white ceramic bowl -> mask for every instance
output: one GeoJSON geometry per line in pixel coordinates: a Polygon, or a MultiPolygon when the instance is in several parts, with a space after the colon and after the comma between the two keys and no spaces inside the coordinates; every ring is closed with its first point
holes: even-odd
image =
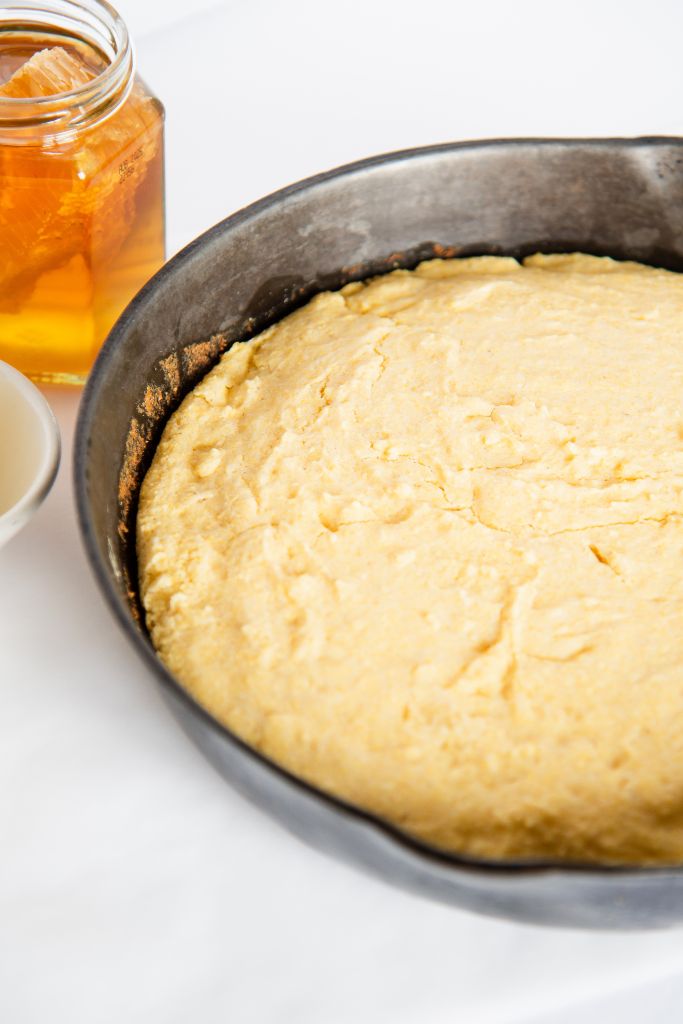
{"type": "Polygon", "coordinates": [[[7,542],[31,517],[49,491],[56,475],[60,457],[60,438],[58,426],[49,405],[39,390],[24,375],[0,360],[0,546],[7,542]]]}

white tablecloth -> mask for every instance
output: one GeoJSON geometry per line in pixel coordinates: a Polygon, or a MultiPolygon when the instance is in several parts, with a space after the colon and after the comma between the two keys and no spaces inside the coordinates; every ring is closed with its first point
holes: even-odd
{"type": "MultiPolygon", "coordinates": [[[[486,919],[407,896],[310,851],[233,793],[181,734],[100,598],[85,562],[76,530],[70,488],[70,444],[78,394],[49,392],[64,433],[64,462],[56,487],[37,517],[0,555],[0,1021],[4,1024],[350,1024],[480,1024],[667,1021],[678,1019],[683,992],[683,931],[613,935],[539,929],[486,919]]],[[[676,133],[683,125],[683,7],[671,2],[440,2],[430,0],[330,3],[239,0],[224,4],[122,1],[119,6],[137,35],[140,68],[167,105],[169,238],[171,252],[216,220],[252,199],[299,177],[373,152],[454,138],[499,135],[676,133]]]]}

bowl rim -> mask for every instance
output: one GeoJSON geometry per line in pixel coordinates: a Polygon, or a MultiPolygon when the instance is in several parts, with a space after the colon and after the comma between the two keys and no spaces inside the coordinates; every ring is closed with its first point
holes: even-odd
{"type": "Polygon", "coordinates": [[[107,562],[101,555],[89,509],[88,476],[89,431],[100,392],[119,342],[155,290],[187,263],[198,249],[206,246],[221,235],[257,217],[298,194],[319,188],[341,177],[348,177],[391,163],[398,164],[440,154],[464,150],[538,148],[568,149],[579,146],[597,150],[618,146],[623,149],[646,149],[661,146],[683,147],[683,136],[656,135],[625,137],[508,137],[447,142],[382,153],[335,167],[286,186],[242,208],[207,229],[173,255],[141,289],[120,315],[101,348],[85,387],[78,414],[73,449],[73,484],[78,524],[88,560],[98,584],[119,625],[165,691],[213,733],[287,784],[357,826],[370,830],[407,857],[433,871],[464,874],[492,880],[508,877],[584,877],[618,885],[620,879],[681,877],[683,864],[646,866],[520,859],[494,860],[452,852],[429,845],[369,811],[333,795],[297,776],[254,748],[213,717],[181,684],[156,654],[149,639],[138,628],[114,584],[107,562]]]}
{"type": "Polygon", "coordinates": [[[8,523],[12,533],[19,529],[31,518],[48,494],[56,478],[61,456],[61,436],[55,416],[46,398],[31,380],[9,363],[0,360],[0,376],[7,382],[13,391],[34,414],[42,431],[41,452],[41,459],[30,485],[16,502],[0,514],[0,534],[8,523]]]}

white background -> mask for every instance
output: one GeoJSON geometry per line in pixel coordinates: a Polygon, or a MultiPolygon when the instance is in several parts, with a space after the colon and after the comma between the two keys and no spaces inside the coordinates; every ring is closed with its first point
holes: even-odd
{"type": "MultiPolygon", "coordinates": [[[[78,394],[49,392],[64,434],[64,464],[54,491],[32,524],[0,554],[0,1021],[4,1024],[367,1024],[668,1022],[679,1018],[683,994],[683,932],[614,935],[538,929],[485,919],[409,897],[310,851],[236,796],[180,733],[96,592],[76,532],[70,492],[70,442],[78,394]]],[[[675,2],[522,0],[347,2],[247,0],[219,3],[170,0],[121,0],[119,5],[137,41],[139,68],[167,106],[169,253],[236,208],[297,178],[370,153],[450,139],[498,135],[649,134],[683,131],[683,6],[675,2]]]]}

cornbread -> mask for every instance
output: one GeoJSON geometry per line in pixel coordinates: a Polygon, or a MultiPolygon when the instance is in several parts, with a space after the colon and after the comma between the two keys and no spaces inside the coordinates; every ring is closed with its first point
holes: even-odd
{"type": "Polygon", "coordinates": [[[490,858],[534,858],[628,864],[676,863],[683,853],[683,276],[631,263],[577,254],[433,261],[318,297],[248,343],[234,345],[171,417],[141,490],[137,535],[141,593],[153,642],[167,666],[214,717],[289,771],[440,848],[490,858]]]}

